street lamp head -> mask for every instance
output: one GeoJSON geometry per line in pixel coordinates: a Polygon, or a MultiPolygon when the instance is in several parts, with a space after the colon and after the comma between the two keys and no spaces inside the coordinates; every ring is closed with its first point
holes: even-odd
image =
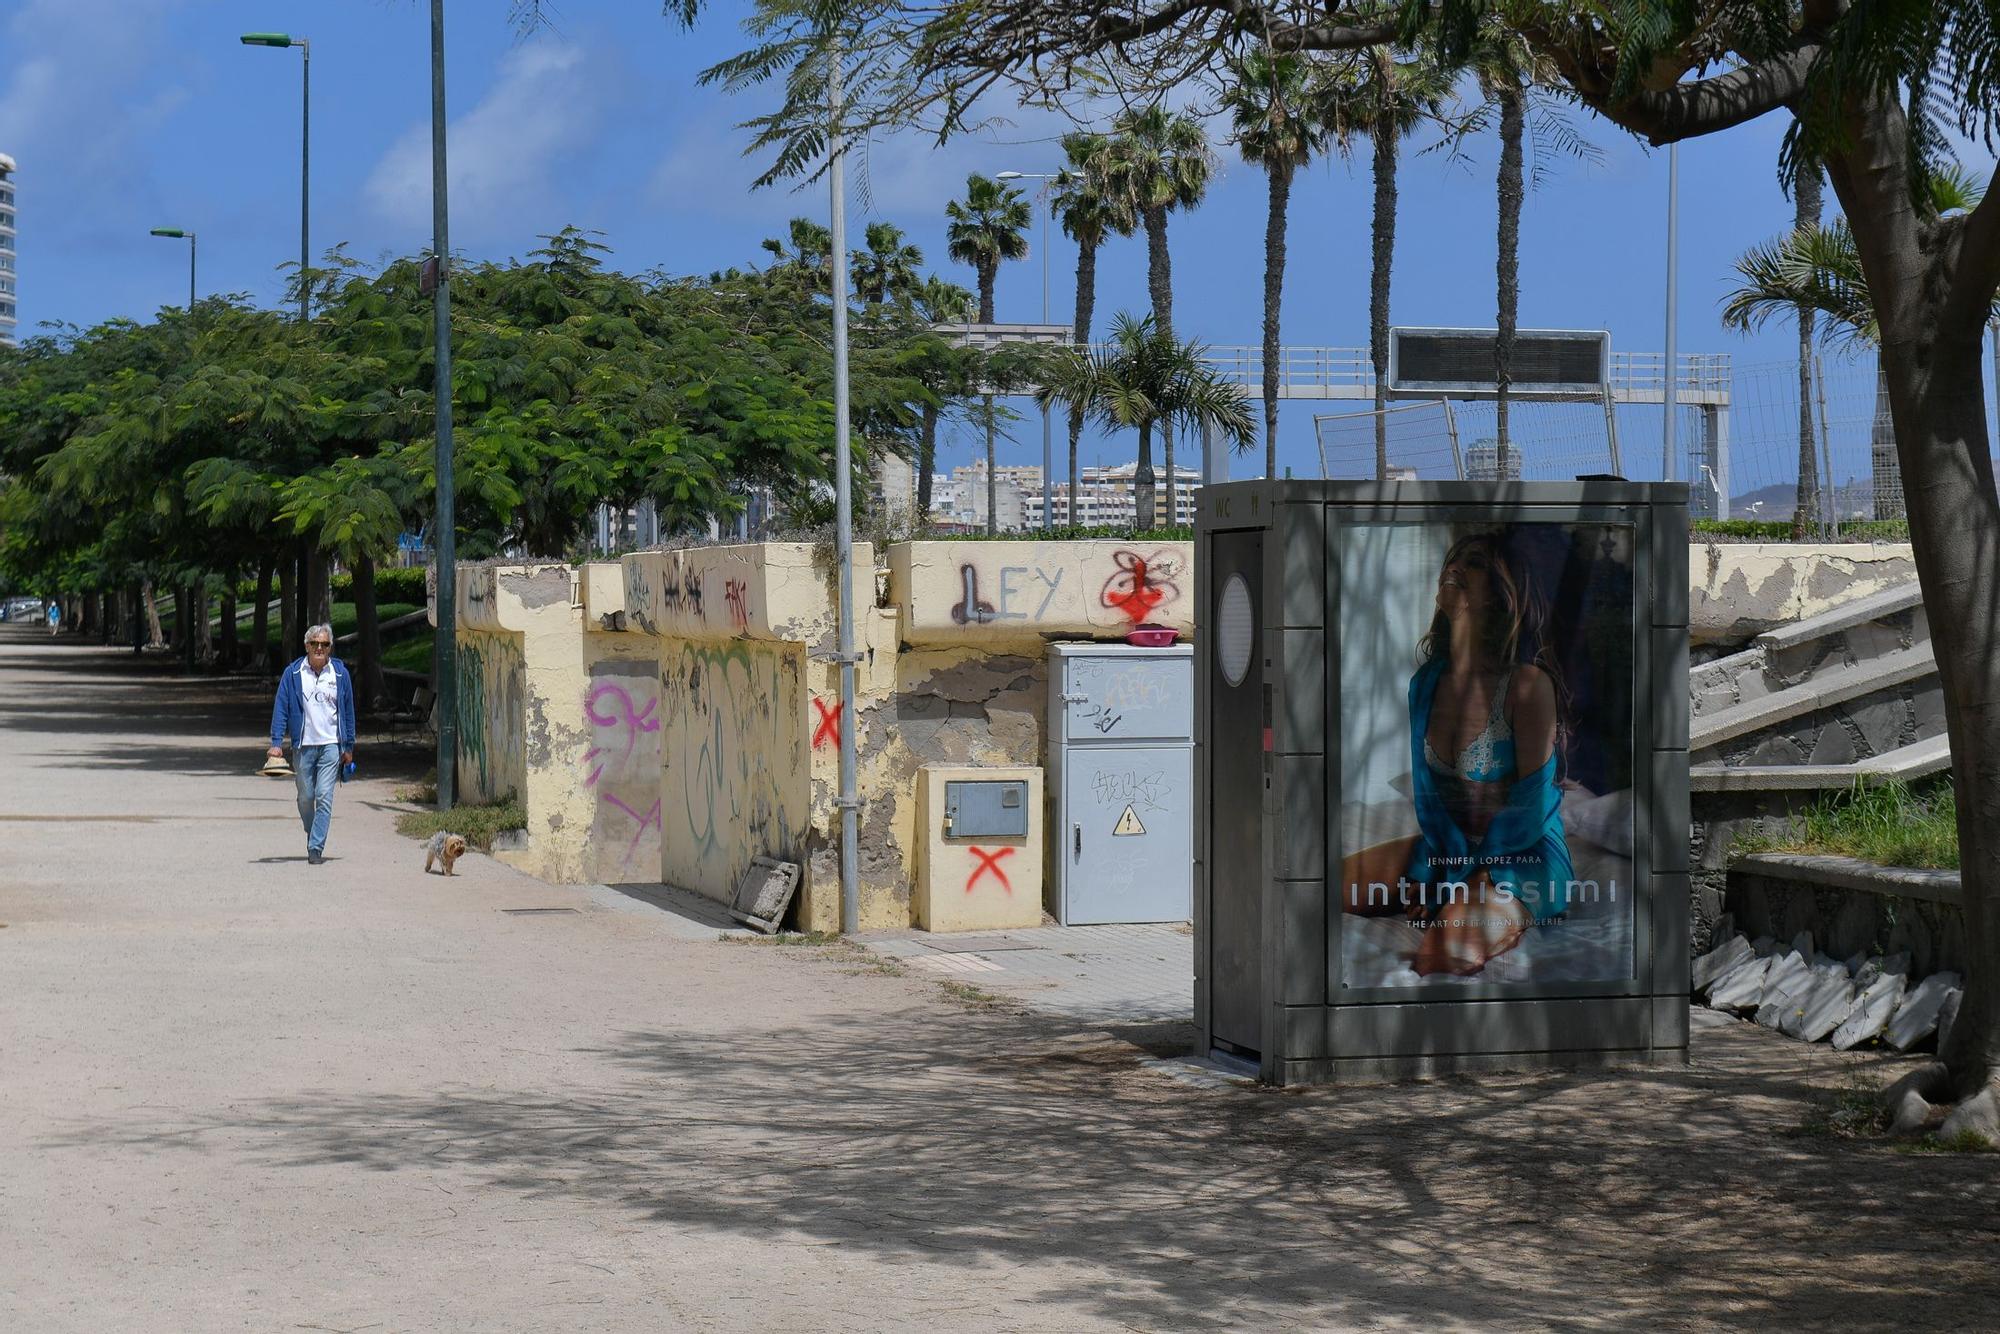
{"type": "Polygon", "coordinates": [[[152,236],[178,239],[187,238],[190,234],[183,229],[175,228],[154,228],[149,231],[152,236]]]}
{"type": "Polygon", "coordinates": [[[1024,178],[1024,174],[1017,171],[1009,171],[996,172],[995,179],[999,181],[1006,181],[1020,179],[1024,178]]]}
{"type": "Polygon", "coordinates": [[[290,34],[263,32],[243,34],[239,39],[243,45],[282,48],[288,48],[298,43],[290,34]]]}

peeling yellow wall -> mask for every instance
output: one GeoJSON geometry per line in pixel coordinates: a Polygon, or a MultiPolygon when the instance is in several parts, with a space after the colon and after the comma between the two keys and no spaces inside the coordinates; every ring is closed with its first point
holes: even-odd
{"type": "Polygon", "coordinates": [[[1191,542],[1135,543],[1114,541],[1016,542],[909,542],[889,548],[890,598],[901,618],[902,641],[913,644],[990,643],[1011,638],[1115,638],[1141,622],[1167,626],[1189,634],[1194,620],[1191,542]]]}
{"type": "Polygon", "coordinates": [[[1760,633],[1828,611],[1850,601],[1916,580],[1913,551],[1909,544],[1873,543],[1809,545],[1774,543],[1697,543],[1690,552],[1690,632],[1695,644],[1744,642],[1760,633]]]}
{"type": "Polygon", "coordinates": [[[527,770],[524,732],[527,690],[521,635],[501,631],[473,630],[458,634],[456,665],[460,724],[457,751],[458,790],[464,800],[486,804],[525,793],[527,770]]]}

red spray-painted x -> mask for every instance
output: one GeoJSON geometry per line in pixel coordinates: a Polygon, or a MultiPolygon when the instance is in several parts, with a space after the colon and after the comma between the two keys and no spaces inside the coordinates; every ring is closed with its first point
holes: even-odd
{"type": "Polygon", "coordinates": [[[966,882],[965,891],[970,894],[981,877],[989,872],[999,881],[1002,888],[1011,894],[1011,884],[1003,869],[998,865],[1000,861],[1016,852],[1016,848],[1006,847],[990,851],[975,846],[968,849],[974,858],[980,862],[966,882]]]}

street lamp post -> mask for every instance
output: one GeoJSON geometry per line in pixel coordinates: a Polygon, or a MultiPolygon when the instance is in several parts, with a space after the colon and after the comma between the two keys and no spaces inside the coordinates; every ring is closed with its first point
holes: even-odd
{"type": "Polygon", "coordinates": [[[300,310],[302,322],[308,317],[308,294],[307,273],[309,262],[310,102],[310,43],[306,37],[280,33],[262,32],[241,35],[240,42],[245,45],[278,48],[298,48],[302,55],[302,90],[300,264],[300,310]]]}
{"type": "Polygon", "coordinates": [[[176,239],[186,239],[189,244],[189,296],[187,309],[192,317],[196,299],[196,232],[175,228],[154,228],[149,231],[152,236],[176,239]]]}
{"type": "Polygon", "coordinates": [[[1669,146],[1668,178],[1665,316],[1665,337],[1663,391],[1665,423],[1663,431],[1663,479],[1675,481],[1677,469],[1676,450],[1677,350],[1676,346],[1678,258],[1677,218],[1678,204],[1678,143],[1669,146]]]}
{"type": "Polygon", "coordinates": [[[447,147],[443,0],[430,0],[431,31],[433,240],[434,290],[434,390],[436,483],[434,541],[437,574],[435,660],[435,694],[437,709],[437,806],[442,812],[454,806],[458,710],[456,665],[455,488],[450,330],[447,147]]]}
{"type": "MultiPolygon", "coordinates": [[[[1046,533],[1052,526],[1052,478],[1053,464],[1050,408],[1045,402],[1041,407],[1043,451],[1043,528],[1046,533]]],[[[1042,206],[1042,322],[1045,326],[1049,320],[1049,254],[1048,235],[1051,206],[1049,187],[1045,184],[1041,192],[1042,206]]],[[[1003,171],[996,174],[996,180],[1036,179],[1048,183],[1058,178],[1053,174],[1003,171]]],[[[1075,524],[1075,515],[1070,515],[1070,523],[1075,524]]]]}

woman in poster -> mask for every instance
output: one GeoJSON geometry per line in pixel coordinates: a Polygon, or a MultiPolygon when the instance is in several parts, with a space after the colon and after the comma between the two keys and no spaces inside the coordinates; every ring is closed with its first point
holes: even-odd
{"type": "MultiPolygon", "coordinates": [[[[1547,603],[1497,533],[1463,536],[1450,547],[1438,578],[1434,613],[1408,693],[1413,798],[1419,833],[1358,852],[1348,859],[1347,884],[1393,883],[1398,889],[1387,909],[1405,912],[1423,936],[1412,966],[1417,974],[1472,974],[1519,944],[1530,927],[1563,914],[1573,871],[1560,817],[1559,775],[1565,694],[1559,667],[1549,649],[1547,603]]],[[[1349,911],[1369,911],[1350,891],[1349,911]]]]}

